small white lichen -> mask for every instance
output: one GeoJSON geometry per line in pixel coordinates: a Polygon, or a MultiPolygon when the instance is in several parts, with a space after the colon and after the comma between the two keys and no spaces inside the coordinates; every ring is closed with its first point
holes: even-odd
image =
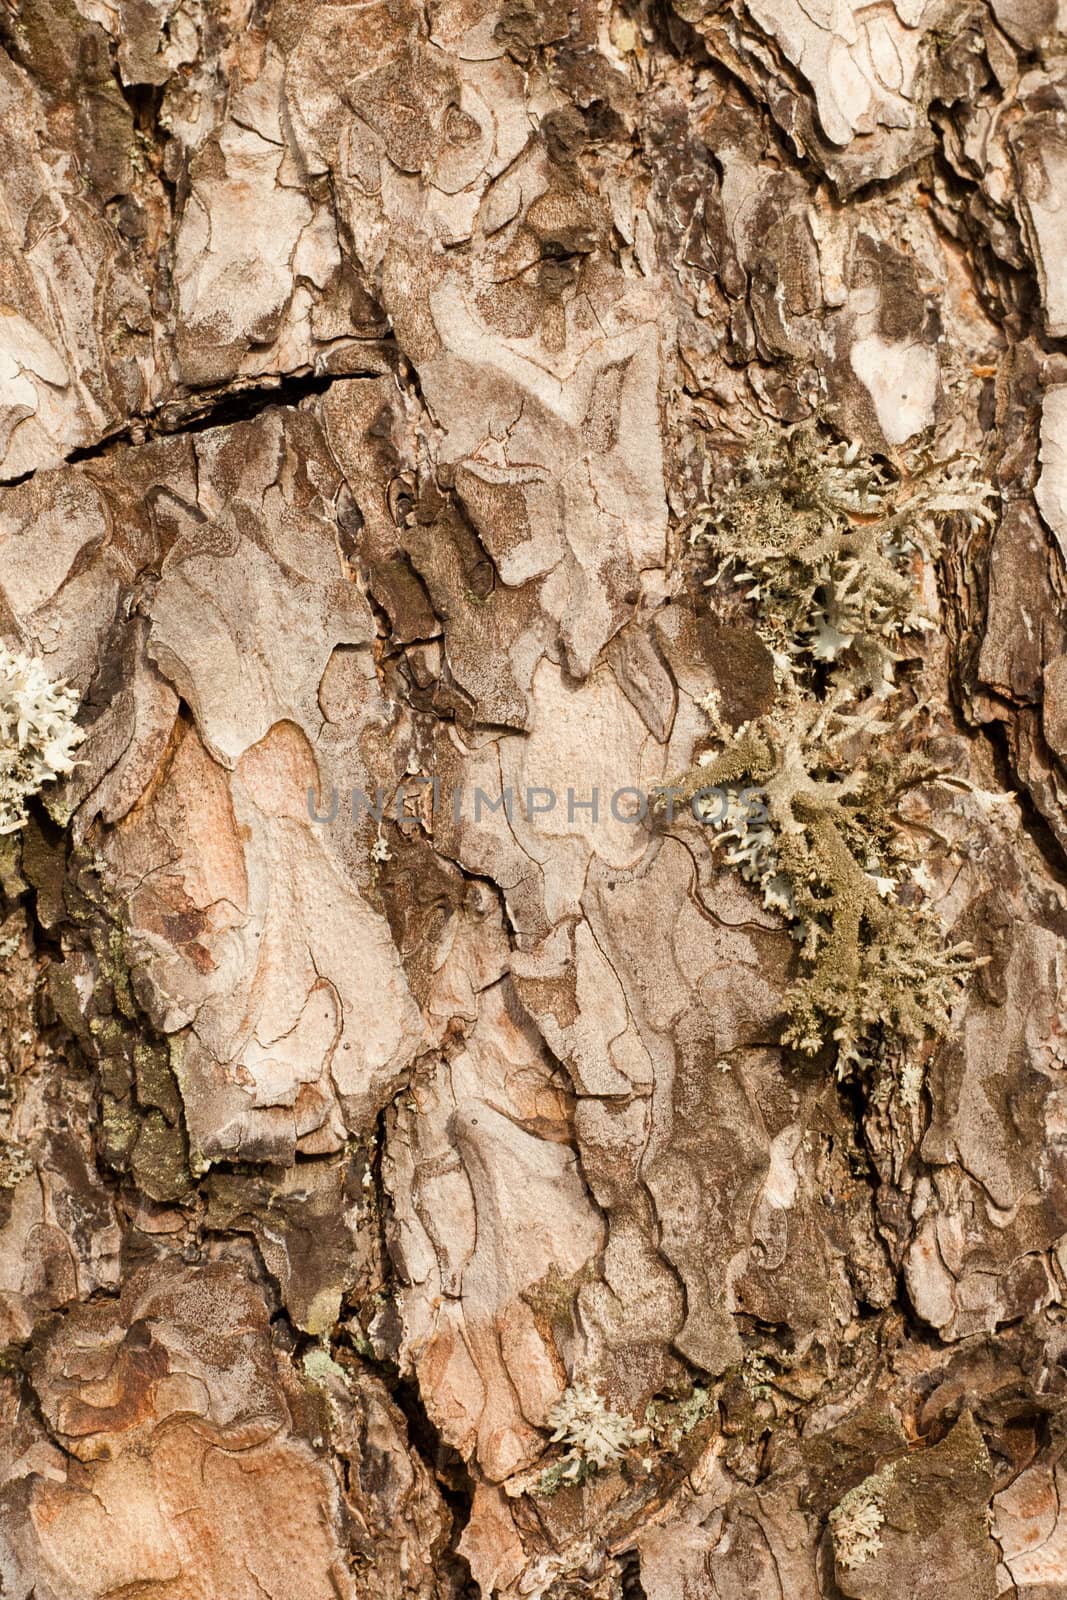
{"type": "Polygon", "coordinates": [[[921,1093],[925,1078],[924,1068],[921,1062],[914,1060],[906,1060],[901,1070],[900,1081],[900,1098],[902,1105],[909,1109],[916,1109],[920,1106],[921,1093]]]}
{"type": "MultiPolygon", "coordinates": [[[[737,867],[745,880],[759,886],[765,906],[792,919],[797,914],[790,881],[779,869],[774,833],[766,807],[754,795],[754,791],[735,784],[726,784],[710,799],[696,799],[695,810],[715,828],[720,843],[727,845],[722,857],[726,864],[737,867]]],[[[715,752],[708,752],[709,763],[715,752]]]]}
{"type": "Polygon", "coordinates": [[[552,1429],[552,1442],[565,1444],[566,1448],[561,1460],[543,1476],[555,1487],[564,1482],[581,1482],[591,1472],[602,1470],[622,1458],[628,1449],[650,1437],[648,1428],[634,1426],[632,1419],[610,1410],[599,1393],[589,1385],[580,1382],[568,1387],[549,1415],[548,1424],[552,1429]]]}
{"type": "Polygon", "coordinates": [[[327,1349],[319,1343],[306,1350],[303,1356],[303,1366],[305,1374],[310,1381],[321,1384],[332,1378],[339,1379],[347,1388],[349,1381],[347,1373],[332,1357],[327,1349]]]}
{"type": "MultiPolygon", "coordinates": [[[[646,1431],[658,1446],[674,1451],[678,1450],[683,1440],[695,1430],[697,1426],[716,1411],[716,1399],[710,1387],[705,1385],[695,1385],[690,1396],[673,1400],[653,1400],[647,1405],[645,1413],[646,1431]]],[[[650,1471],[653,1463],[650,1459],[644,1463],[650,1471]]]]}
{"type": "Polygon", "coordinates": [[[0,647],[0,834],[10,834],[22,828],[27,822],[26,802],[46,784],[71,771],[74,765],[73,751],[85,736],[74,720],[80,700],[77,694],[64,680],[51,681],[38,659],[0,647]]]}
{"type": "Polygon", "coordinates": [[[856,1568],[880,1552],[882,1545],[879,1531],[886,1519],[879,1497],[887,1486],[888,1471],[870,1476],[847,1493],[828,1516],[834,1545],[835,1560],[843,1567],[856,1568]]]}

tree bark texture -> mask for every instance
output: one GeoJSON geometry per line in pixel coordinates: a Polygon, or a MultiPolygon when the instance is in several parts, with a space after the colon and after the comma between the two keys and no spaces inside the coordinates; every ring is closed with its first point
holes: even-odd
{"type": "Polygon", "coordinates": [[[1055,0],[495,0],[3,0],[0,25],[0,634],[81,696],[79,764],[4,842],[0,1023],[0,1594],[13,1600],[984,1600],[1067,1596],[1067,860],[1067,7],[1055,0]],[[691,815],[616,816],[609,798],[683,775],[709,743],[711,703],[735,729],[763,715],[774,684],[754,602],[717,610],[687,519],[735,481],[749,440],[811,419],[903,480],[927,456],[971,455],[995,493],[991,523],[949,519],[914,578],[937,625],[914,642],[901,688],[943,773],[910,816],[929,904],[983,959],[909,1097],[780,1046],[797,943],[691,815]],[[581,1387],[632,1429],[617,1459],[553,1483],[560,1402],[581,1387]]]}

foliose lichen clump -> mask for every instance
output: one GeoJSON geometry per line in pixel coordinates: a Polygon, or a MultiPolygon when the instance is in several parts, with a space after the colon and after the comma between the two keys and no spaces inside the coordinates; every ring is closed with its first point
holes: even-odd
{"type": "Polygon", "coordinates": [[[892,1473],[887,1471],[870,1477],[847,1493],[829,1515],[829,1520],[836,1561],[842,1568],[854,1570],[879,1553],[882,1547],[880,1532],[885,1520],[881,1499],[892,1473]]]}
{"type": "Polygon", "coordinates": [[[633,1445],[644,1442],[649,1436],[649,1429],[635,1426],[631,1419],[609,1409],[600,1394],[589,1384],[579,1382],[568,1387],[549,1415],[552,1442],[566,1445],[562,1457],[542,1474],[539,1484],[540,1493],[550,1494],[565,1484],[579,1484],[595,1472],[603,1470],[620,1460],[633,1445]]]}
{"type": "Polygon", "coordinates": [[[52,681],[38,659],[0,647],[0,835],[12,834],[27,824],[26,802],[47,783],[71,771],[74,765],[73,753],[85,734],[73,721],[79,705],[79,695],[62,680],[52,681]]]}
{"type": "Polygon", "coordinates": [[[923,558],[933,559],[939,551],[939,526],[950,515],[978,524],[993,521],[992,490],[964,461],[922,466],[905,480],[848,445],[832,442],[815,422],[757,438],[725,494],[691,518],[691,542],[716,562],[709,588],[729,580],[757,605],[757,628],[775,663],[776,696],[768,714],[735,730],[723,726],[713,693],[703,703],[718,741],[674,795],[683,795],[716,831],[726,860],[760,889],[765,904],[785,916],[801,946],[802,973],[787,995],[786,1045],[813,1056],[833,1041],[841,1075],[892,1052],[906,1061],[910,1046],[947,1029],[954,1000],[975,962],[969,945],[946,943],[941,923],[911,880],[911,844],[897,814],[902,795],[943,775],[908,743],[917,705],[901,693],[896,677],[906,638],[932,627],[918,593],[923,558]]]}
{"type": "Polygon", "coordinates": [[[672,1400],[653,1400],[646,1405],[645,1420],[647,1434],[658,1446],[676,1451],[685,1439],[704,1421],[717,1413],[717,1397],[708,1385],[695,1384],[689,1396],[672,1400]]]}

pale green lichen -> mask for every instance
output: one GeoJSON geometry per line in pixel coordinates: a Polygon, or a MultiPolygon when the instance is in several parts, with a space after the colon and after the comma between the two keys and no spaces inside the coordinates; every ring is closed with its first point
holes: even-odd
{"type": "Polygon", "coordinates": [[[335,1378],[348,1387],[348,1376],[343,1367],[334,1360],[328,1349],[321,1344],[316,1344],[309,1347],[303,1354],[302,1363],[305,1375],[311,1383],[321,1384],[335,1378]]]}
{"type": "MultiPolygon", "coordinates": [[[[954,1000],[975,963],[969,945],[947,943],[940,920],[916,892],[900,893],[910,876],[909,843],[896,811],[902,795],[941,776],[907,741],[913,711],[895,680],[902,640],[931,626],[917,593],[921,558],[937,554],[939,525],[949,514],[988,523],[992,490],[961,462],[924,467],[905,482],[809,423],[755,441],[737,478],[715,505],[699,509],[692,521],[692,542],[718,559],[711,587],[729,576],[758,606],[758,629],[773,658],[778,693],[768,714],[734,731],[722,725],[714,693],[702,701],[721,748],[709,751],[672,796],[689,800],[715,831],[725,859],[760,889],[765,905],[786,917],[801,945],[802,974],[789,990],[783,1043],[811,1055],[833,1042],[841,1075],[889,1054],[901,1060],[926,1036],[946,1032],[954,1000]]],[[[907,1081],[909,1098],[917,1096],[913,1072],[907,1081]]]]}
{"type": "Polygon", "coordinates": [[[0,648],[0,834],[11,834],[23,828],[28,820],[26,804],[46,784],[74,769],[73,752],[85,735],[73,720],[79,704],[79,695],[62,680],[52,681],[37,658],[0,648]]]}
{"type": "Polygon", "coordinates": [[[552,1443],[563,1443],[565,1447],[562,1457],[542,1474],[537,1486],[539,1494],[551,1494],[566,1484],[581,1484],[592,1474],[616,1464],[630,1448],[649,1439],[648,1427],[637,1427],[632,1419],[609,1409],[601,1396],[590,1384],[579,1382],[568,1387],[549,1414],[548,1423],[552,1430],[552,1443]]]}
{"type": "Polygon", "coordinates": [[[761,633],[778,662],[806,682],[822,666],[855,695],[865,690],[883,696],[892,693],[898,641],[933,625],[919,603],[913,569],[917,556],[937,554],[940,523],[950,514],[989,522],[992,491],[963,460],[921,466],[906,482],[861,453],[858,444],[833,443],[817,424],[805,423],[779,431],[765,430],[751,443],[736,478],[714,504],[699,508],[690,519],[690,538],[695,546],[706,546],[720,563],[712,584],[728,572],[759,604],[761,633]]]}
{"type": "Polygon", "coordinates": [[[717,1400],[709,1386],[696,1384],[689,1396],[675,1400],[654,1400],[647,1405],[644,1420],[650,1438],[657,1446],[676,1451],[684,1439],[709,1417],[717,1413],[717,1400]]]}
{"type": "Polygon", "coordinates": [[[854,1570],[879,1553],[882,1547],[880,1531],[885,1521],[882,1499],[891,1484],[892,1465],[880,1473],[872,1475],[847,1493],[828,1516],[836,1563],[845,1568],[854,1570]]]}

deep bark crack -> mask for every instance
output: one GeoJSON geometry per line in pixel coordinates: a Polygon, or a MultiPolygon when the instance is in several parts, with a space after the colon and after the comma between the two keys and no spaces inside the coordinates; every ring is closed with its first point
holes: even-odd
{"type": "Polygon", "coordinates": [[[252,420],[271,407],[296,407],[306,400],[323,395],[336,384],[378,379],[383,375],[380,367],[342,373],[295,373],[226,388],[199,399],[194,396],[185,402],[167,402],[154,411],[138,415],[125,426],[90,445],[76,447],[57,461],[45,467],[32,468],[10,479],[0,479],[0,488],[14,488],[43,473],[104,458],[124,448],[136,447],[156,438],[191,435],[252,420]]]}

